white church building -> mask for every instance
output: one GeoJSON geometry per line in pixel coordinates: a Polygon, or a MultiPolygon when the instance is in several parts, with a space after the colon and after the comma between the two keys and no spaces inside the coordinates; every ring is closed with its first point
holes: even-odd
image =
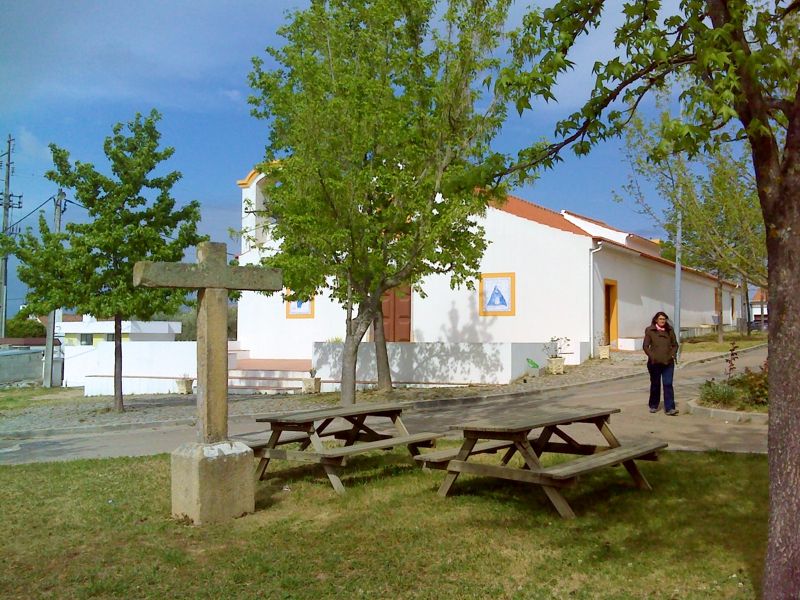
{"type": "MultiPolygon", "coordinates": [[[[384,301],[385,330],[394,382],[412,385],[436,384],[507,383],[526,373],[532,360],[543,366],[546,360],[542,346],[552,338],[568,338],[564,351],[567,364],[579,364],[592,356],[605,341],[618,350],[641,350],[643,333],[655,312],[663,310],[672,317],[674,306],[675,264],[660,257],[658,244],[592,219],[566,211],[556,212],[510,195],[504,205],[489,208],[482,223],[489,244],[480,266],[481,277],[474,290],[450,288],[448,275],[430,276],[422,282],[426,298],[407,289],[392,291],[384,301]]],[[[340,357],[345,331],[345,310],[323,293],[302,303],[286,303],[279,293],[271,296],[244,291],[238,305],[238,346],[255,359],[295,359],[309,361],[323,381],[323,389],[336,389],[340,375],[340,357]]],[[[681,282],[681,329],[713,326],[721,309],[724,325],[735,325],[743,310],[740,287],[691,268],[683,268],[681,282]]],[[[256,240],[243,236],[240,264],[257,264],[274,244],[264,232],[270,227],[256,213],[269,202],[262,191],[263,174],[253,171],[238,183],[242,191],[242,229],[256,240]]],[[[360,349],[357,379],[366,384],[376,380],[373,349],[369,332],[360,349]]]]}

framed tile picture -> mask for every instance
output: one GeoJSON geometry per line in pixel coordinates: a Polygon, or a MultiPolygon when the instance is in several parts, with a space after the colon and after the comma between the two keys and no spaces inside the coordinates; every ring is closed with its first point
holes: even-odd
{"type": "Polygon", "coordinates": [[[479,316],[515,316],[515,273],[485,273],[481,275],[479,287],[479,316]]]}
{"type": "Polygon", "coordinates": [[[304,300],[286,301],[286,319],[314,319],[314,299],[312,298],[308,300],[304,300]]]}

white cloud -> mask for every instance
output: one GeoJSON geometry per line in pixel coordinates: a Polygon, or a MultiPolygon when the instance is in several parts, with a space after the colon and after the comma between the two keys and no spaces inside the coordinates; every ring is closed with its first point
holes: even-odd
{"type": "Polygon", "coordinates": [[[250,67],[249,58],[262,53],[265,46],[276,43],[275,31],[283,21],[283,14],[287,8],[306,4],[306,0],[233,0],[223,3],[207,0],[141,0],[137,2],[77,0],[69,3],[56,3],[46,0],[27,0],[6,5],[0,27],[0,79],[5,83],[0,89],[0,111],[23,109],[32,102],[46,104],[51,102],[119,99],[145,101],[151,105],[192,107],[201,104],[222,104],[224,97],[212,90],[243,85],[250,67]]]}
{"type": "Polygon", "coordinates": [[[17,161],[27,161],[32,163],[47,162],[51,161],[51,154],[47,143],[41,140],[32,132],[24,126],[20,126],[15,137],[16,142],[15,149],[17,153],[17,161]]]}
{"type": "Polygon", "coordinates": [[[245,100],[243,94],[239,90],[233,89],[229,89],[225,90],[222,90],[221,93],[224,97],[228,98],[232,103],[237,104],[242,104],[245,100]]]}

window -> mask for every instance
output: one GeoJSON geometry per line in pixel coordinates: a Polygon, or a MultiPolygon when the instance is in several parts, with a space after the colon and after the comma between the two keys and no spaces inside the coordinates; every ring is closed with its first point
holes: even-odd
{"type": "Polygon", "coordinates": [[[113,342],[115,339],[115,334],[111,333],[112,334],[105,334],[105,341],[109,342],[113,342]]]}
{"type": "Polygon", "coordinates": [[[93,334],[80,334],[80,345],[93,345],[93,334]]]}

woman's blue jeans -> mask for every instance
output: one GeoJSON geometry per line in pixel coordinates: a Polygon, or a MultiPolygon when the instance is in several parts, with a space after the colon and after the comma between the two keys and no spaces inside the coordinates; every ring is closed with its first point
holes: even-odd
{"type": "Polygon", "coordinates": [[[648,368],[650,379],[649,408],[658,410],[660,402],[660,394],[662,383],[664,391],[664,408],[665,412],[669,412],[675,409],[673,382],[674,366],[674,362],[668,365],[658,364],[648,362],[648,368]]]}

